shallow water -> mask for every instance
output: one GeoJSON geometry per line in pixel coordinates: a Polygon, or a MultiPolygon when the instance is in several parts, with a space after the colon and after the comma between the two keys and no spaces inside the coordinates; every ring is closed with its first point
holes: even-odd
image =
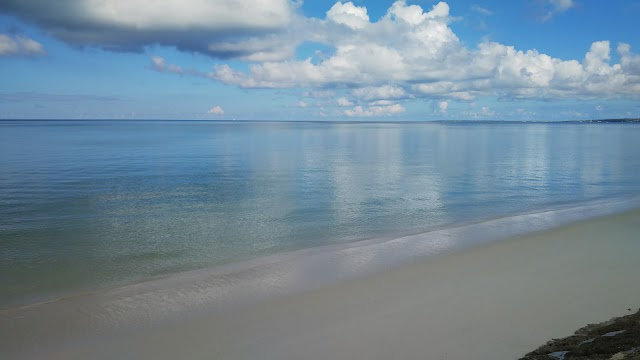
{"type": "Polygon", "coordinates": [[[47,299],[74,291],[130,283],[160,275],[226,264],[291,250],[426,231],[438,227],[603,199],[639,196],[640,192],[640,126],[631,124],[368,123],[176,122],[94,121],[4,121],[0,123],[0,277],[0,307],[47,299]]]}
{"type": "Polygon", "coordinates": [[[372,337],[375,343],[362,347],[363,340],[343,337],[369,333],[365,328],[389,335],[387,326],[392,327],[392,336],[403,338],[408,334],[440,334],[445,338],[421,337],[413,347],[399,346],[393,352],[409,351],[414,354],[439,353],[445,358],[451,350],[462,351],[456,358],[473,358],[468,352],[484,347],[483,353],[496,357],[495,335],[479,340],[473,334],[488,334],[482,331],[466,331],[469,341],[475,339],[477,345],[465,348],[447,341],[450,333],[459,333],[460,322],[471,328],[509,328],[507,341],[501,334],[499,341],[501,350],[514,353],[497,357],[511,360],[549,338],[567,334],[588,322],[603,321],[639,303],[640,289],[633,286],[640,262],[634,261],[640,247],[637,239],[640,198],[624,200],[593,201],[579,206],[559,208],[451,227],[393,239],[376,239],[297,250],[216,267],[180,273],[142,283],[76,295],[39,304],[0,310],[0,356],[18,359],[50,358],[52,354],[62,358],[96,359],[120,357],[146,359],[176,358],[188,353],[190,357],[207,359],[213,354],[223,358],[274,358],[326,357],[326,351],[338,351],[333,358],[345,357],[337,343],[357,344],[358,352],[382,345],[365,358],[389,358],[393,355],[379,355],[398,342],[379,344],[380,335],[372,337]],[[337,336],[328,346],[325,336],[317,337],[324,327],[324,333],[337,336]],[[517,238],[511,237],[551,228],[555,229],[517,238]],[[343,325],[352,326],[353,331],[335,331],[343,325]],[[246,348],[255,348],[259,353],[245,355],[246,348]],[[292,350],[298,355],[273,354],[292,350]],[[366,324],[368,319],[376,318],[378,324],[366,324]],[[454,252],[465,249],[451,256],[433,256],[454,252]],[[469,250],[470,245],[488,244],[469,250]],[[557,332],[549,333],[549,322],[557,332]],[[299,343],[306,333],[306,343],[299,343]]]}

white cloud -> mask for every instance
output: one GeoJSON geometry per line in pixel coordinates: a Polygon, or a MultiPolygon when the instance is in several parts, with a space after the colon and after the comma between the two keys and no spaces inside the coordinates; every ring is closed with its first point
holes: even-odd
{"type": "MultiPolygon", "coordinates": [[[[313,22],[313,31],[306,34],[308,40],[317,41],[335,49],[332,55],[318,61],[289,59],[282,61],[269,61],[250,65],[246,72],[236,70],[227,65],[218,65],[207,76],[221,82],[247,88],[303,88],[320,89],[337,86],[351,88],[351,97],[365,102],[418,98],[465,101],[487,96],[505,99],[530,99],[615,97],[640,98],[640,57],[632,53],[630,46],[626,44],[618,45],[620,64],[611,64],[609,41],[594,42],[582,60],[562,60],[534,50],[519,50],[512,46],[486,41],[473,48],[465,48],[449,26],[449,6],[444,2],[439,3],[426,13],[418,5],[408,5],[403,1],[397,1],[388,9],[387,14],[375,22],[348,31],[334,21],[313,22]]],[[[368,112],[362,108],[349,112],[353,116],[368,112]]],[[[347,4],[338,3],[334,8],[343,9],[347,4]]],[[[559,8],[566,9],[570,5],[558,3],[559,8]]]]}
{"type": "MultiPolygon", "coordinates": [[[[640,57],[632,53],[629,44],[619,44],[617,50],[620,56],[620,64],[611,64],[609,41],[594,42],[582,60],[562,60],[534,50],[519,50],[512,46],[486,41],[473,48],[465,48],[449,26],[449,6],[444,2],[439,3],[426,13],[417,5],[408,6],[404,1],[396,1],[381,19],[348,32],[333,21],[317,22],[309,38],[335,48],[334,54],[318,61],[288,59],[284,61],[272,61],[250,65],[247,72],[237,71],[226,65],[217,66],[208,76],[219,81],[247,88],[256,87],[279,88],[297,87],[322,88],[339,86],[352,88],[351,94],[354,98],[372,103],[376,101],[419,98],[466,101],[488,96],[504,99],[531,99],[617,97],[640,98],[640,57]]],[[[572,3],[556,3],[559,9],[569,9],[572,3]]],[[[340,8],[347,6],[338,2],[340,8]]],[[[354,116],[358,111],[352,110],[354,116]]]]}
{"type": "Polygon", "coordinates": [[[207,113],[213,115],[222,115],[225,113],[223,109],[219,106],[215,106],[211,108],[207,113]]]}
{"type": "Polygon", "coordinates": [[[404,82],[410,80],[416,72],[424,71],[426,76],[431,76],[428,71],[438,72],[441,66],[435,62],[448,60],[442,56],[451,51],[448,47],[460,48],[458,39],[447,25],[449,8],[446,3],[438,3],[431,11],[424,13],[420,7],[415,5],[407,6],[403,1],[397,1],[383,18],[376,22],[360,28],[344,32],[344,26],[332,21],[306,23],[314,29],[307,32],[308,40],[316,41],[334,47],[335,51],[331,56],[316,63],[310,59],[260,63],[250,66],[249,73],[234,73],[232,77],[227,68],[218,68],[211,73],[212,78],[244,87],[294,87],[303,86],[318,87],[330,84],[352,84],[360,87],[367,83],[371,86],[378,87],[393,80],[404,82]],[[418,67],[412,69],[409,65],[418,67]]]}
{"type": "Polygon", "coordinates": [[[363,108],[362,106],[357,106],[352,109],[345,110],[344,114],[350,117],[377,117],[394,115],[402,113],[406,111],[406,110],[402,105],[398,104],[392,104],[394,105],[378,106],[371,106],[367,108],[363,108]]]}
{"type": "MultiPolygon", "coordinates": [[[[449,5],[445,2],[441,1],[432,7],[430,11],[424,14],[424,18],[432,18],[430,19],[440,18],[448,20],[450,9],[449,5]]],[[[408,6],[407,8],[405,1],[396,1],[395,5],[402,5],[402,7],[410,9],[414,12],[421,12],[420,6],[416,5],[408,6]]]]}
{"type": "Polygon", "coordinates": [[[183,69],[179,66],[172,64],[167,64],[165,58],[158,56],[152,56],[151,59],[152,65],[151,63],[151,68],[159,72],[169,72],[178,74],[182,74],[184,73],[183,69]]]}
{"type": "Polygon", "coordinates": [[[336,23],[345,25],[353,29],[361,29],[369,24],[369,19],[366,7],[360,7],[356,6],[351,2],[344,3],[340,2],[336,2],[326,14],[327,19],[336,23]]]}
{"type": "Polygon", "coordinates": [[[337,99],[337,104],[344,107],[353,106],[354,104],[353,102],[349,100],[345,97],[341,97],[337,99]]]}
{"type": "Polygon", "coordinates": [[[0,56],[42,56],[47,54],[42,44],[30,38],[19,35],[14,36],[0,33],[0,56]]]}
{"type": "Polygon", "coordinates": [[[439,109],[441,113],[446,113],[449,105],[447,101],[440,101],[438,104],[439,109]]]}
{"type": "MultiPolygon", "coordinates": [[[[394,20],[398,20],[404,22],[409,25],[413,26],[417,25],[421,23],[427,19],[428,15],[424,13],[422,8],[418,5],[413,5],[407,6],[405,1],[395,1],[389,9],[387,15],[394,20]]],[[[444,4],[447,6],[447,9],[442,9],[438,12],[438,16],[444,15],[441,14],[442,10],[447,10],[448,13],[448,5],[444,4]]],[[[444,3],[440,3],[436,5],[434,7],[438,6],[444,3]]],[[[432,17],[436,17],[434,12],[432,17]]]]}
{"type": "Polygon", "coordinates": [[[574,0],[546,0],[548,4],[547,3],[548,8],[545,14],[539,20],[544,21],[550,20],[554,16],[561,13],[565,12],[575,6],[574,0]]]}
{"type": "MultiPolygon", "coordinates": [[[[640,99],[640,56],[634,54],[629,44],[617,44],[618,62],[612,64],[611,45],[608,41],[595,41],[582,59],[560,59],[539,52],[487,41],[473,47],[464,45],[452,30],[449,4],[441,2],[426,10],[418,5],[409,5],[404,1],[395,1],[383,16],[372,22],[365,7],[339,1],[327,11],[325,19],[306,18],[295,11],[295,6],[287,0],[235,1],[227,0],[216,2],[197,0],[182,3],[175,0],[160,1],[149,13],[141,13],[147,0],[119,0],[80,0],[65,2],[7,0],[0,3],[0,9],[34,21],[55,35],[74,44],[96,45],[115,50],[133,50],[154,43],[175,46],[182,50],[195,51],[223,58],[234,58],[250,62],[246,70],[220,62],[210,72],[202,72],[167,63],[162,57],[151,57],[151,67],[158,71],[199,75],[224,83],[244,88],[289,88],[302,89],[304,97],[329,99],[336,96],[330,89],[346,90],[346,98],[337,101],[340,106],[364,105],[348,109],[350,116],[375,116],[403,108],[398,100],[423,99],[436,102],[469,101],[484,97],[496,97],[501,99],[614,98],[640,99]],[[295,58],[297,47],[304,42],[318,43],[329,49],[324,57],[295,58]],[[229,14],[230,9],[250,8],[247,13],[229,14]],[[125,11],[131,13],[121,18],[115,15],[125,11]],[[97,8],[86,8],[93,3],[97,8]]],[[[545,1],[554,14],[576,7],[573,0],[545,1]]],[[[7,53],[17,46],[17,38],[4,35],[0,39],[0,53],[7,53]]],[[[37,45],[23,45],[37,54],[37,45]]],[[[474,11],[482,14],[486,9],[476,6],[474,11]]]]}
{"type": "Polygon", "coordinates": [[[309,106],[310,105],[306,102],[301,100],[297,104],[298,107],[305,108],[309,106]]]}

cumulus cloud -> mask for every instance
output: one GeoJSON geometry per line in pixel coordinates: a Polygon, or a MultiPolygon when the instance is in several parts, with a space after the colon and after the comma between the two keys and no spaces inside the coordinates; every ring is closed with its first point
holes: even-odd
{"type": "Polygon", "coordinates": [[[42,56],[47,54],[42,44],[30,38],[19,35],[0,34],[0,56],[42,56]]]}
{"type": "Polygon", "coordinates": [[[263,53],[263,59],[269,58],[265,55],[271,51],[279,52],[279,49],[264,48],[256,50],[254,43],[245,43],[245,47],[229,47],[230,43],[240,41],[250,35],[261,34],[268,35],[285,30],[290,23],[294,13],[294,5],[288,0],[220,0],[216,1],[200,0],[160,0],[156,1],[142,0],[79,0],[61,1],[39,0],[2,0],[0,4],[0,12],[12,14],[30,22],[38,24],[54,36],[74,45],[100,47],[108,50],[127,51],[139,51],[148,45],[158,44],[172,46],[182,50],[199,52],[223,58],[248,56],[257,52],[263,53]]]}
{"type": "Polygon", "coordinates": [[[151,68],[159,72],[167,72],[180,74],[184,73],[183,69],[179,66],[174,64],[167,64],[165,59],[159,56],[152,56],[151,59],[152,65],[151,63],[151,68]]]}
{"type": "Polygon", "coordinates": [[[215,106],[211,108],[207,113],[213,115],[222,115],[225,113],[223,109],[219,106],[215,106]]]}
{"type": "Polygon", "coordinates": [[[441,61],[453,60],[461,46],[457,38],[447,24],[449,8],[445,2],[437,3],[429,12],[424,12],[420,6],[414,5],[409,6],[403,1],[397,1],[380,20],[361,27],[353,26],[346,28],[343,24],[330,21],[309,23],[313,30],[308,32],[309,40],[332,46],[335,50],[332,55],[320,61],[314,61],[310,58],[302,60],[271,61],[250,65],[248,73],[237,72],[225,65],[218,65],[210,75],[211,78],[242,87],[321,87],[333,84],[378,87],[391,83],[406,82],[412,79],[414,75],[422,73],[423,77],[431,77],[441,70],[441,61]]]}
{"type": "Polygon", "coordinates": [[[361,29],[369,24],[369,19],[366,7],[360,7],[356,6],[351,2],[344,3],[340,2],[336,2],[325,15],[327,15],[327,19],[336,23],[345,25],[353,29],[361,29]]]}
{"type": "MultiPolygon", "coordinates": [[[[619,44],[616,50],[621,62],[611,65],[611,44],[607,41],[595,41],[582,59],[562,60],[534,50],[521,50],[500,43],[485,41],[472,48],[464,46],[450,28],[449,6],[442,1],[427,11],[416,5],[408,5],[403,1],[396,1],[379,20],[344,31],[344,25],[328,20],[313,32],[316,40],[334,47],[333,55],[319,61],[288,59],[284,61],[271,61],[250,65],[248,71],[236,70],[227,65],[218,65],[206,76],[221,82],[247,88],[321,88],[338,87],[349,88],[351,96],[359,102],[370,102],[420,98],[447,101],[468,101],[487,96],[503,99],[540,99],[609,97],[614,98],[640,98],[640,57],[632,52],[629,44],[619,44]],[[339,35],[335,28],[342,25],[339,35]]],[[[349,116],[359,116],[371,112],[364,108],[349,110],[349,116]]],[[[566,9],[574,3],[558,3],[559,8],[566,9]]],[[[340,9],[347,5],[338,3],[340,9]]]]}
{"type": "MultiPolygon", "coordinates": [[[[370,19],[366,7],[338,1],[330,8],[323,19],[304,17],[294,10],[296,5],[286,0],[235,1],[175,0],[158,1],[148,13],[141,11],[148,0],[77,0],[54,3],[42,0],[5,0],[0,3],[0,11],[7,11],[39,24],[55,36],[76,45],[94,45],[121,51],[139,49],[149,44],[162,44],[223,58],[231,57],[249,62],[241,65],[219,62],[208,71],[185,69],[156,56],[151,58],[151,67],[158,71],[196,75],[243,88],[300,88],[305,98],[332,99],[331,104],[347,107],[346,116],[384,116],[405,111],[400,103],[413,99],[425,99],[433,103],[470,102],[483,97],[496,97],[502,100],[524,99],[601,98],[640,98],[640,56],[636,55],[628,44],[620,44],[614,49],[608,41],[597,41],[578,59],[559,59],[532,49],[520,49],[496,42],[484,41],[473,47],[463,44],[451,28],[451,9],[445,1],[426,8],[407,4],[404,0],[395,1],[379,19],[370,19]],[[323,57],[296,58],[296,47],[305,42],[316,43],[328,49],[323,57]],[[612,51],[617,52],[617,63],[612,63],[612,51]],[[336,99],[335,93],[345,94],[343,99],[336,99]],[[237,9],[248,8],[246,14],[237,9]],[[122,18],[116,15],[127,12],[122,18]]],[[[576,6],[572,0],[545,0],[551,15],[566,11],[576,6]]],[[[476,6],[474,12],[487,15],[486,9],[476,6]]]]}

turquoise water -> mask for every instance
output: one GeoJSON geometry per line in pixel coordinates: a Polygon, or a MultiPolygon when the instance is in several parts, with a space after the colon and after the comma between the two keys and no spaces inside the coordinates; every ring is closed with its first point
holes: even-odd
{"type": "Polygon", "coordinates": [[[595,200],[640,195],[640,125],[583,123],[362,123],[59,121],[0,121],[0,292],[0,307],[48,299],[75,291],[126,284],[182,271],[215,266],[286,251],[358,240],[421,232],[439,227],[595,200]]]}

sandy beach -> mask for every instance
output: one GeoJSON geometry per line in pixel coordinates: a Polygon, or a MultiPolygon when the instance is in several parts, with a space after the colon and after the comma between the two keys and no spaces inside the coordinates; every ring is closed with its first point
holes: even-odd
{"type": "Polygon", "coordinates": [[[553,338],[568,336],[584,325],[628,314],[628,309],[636,309],[640,303],[640,288],[637,277],[640,271],[637,255],[640,250],[640,210],[570,224],[550,230],[488,244],[375,274],[306,291],[228,308],[223,311],[194,310],[190,317],[172,319],[150,325],[126,326],[99,333],[81,332],[82,324],[56,317],[36,318],[40,305],[15,311],[3,311],[0,315],[0,351],[11,358],[81,359],[88,358],[292,359],[517,359],[553,338]],[[64,326],[77,328],[78,336],[56,340],[56,329],[67,331],[64,326]]]}

